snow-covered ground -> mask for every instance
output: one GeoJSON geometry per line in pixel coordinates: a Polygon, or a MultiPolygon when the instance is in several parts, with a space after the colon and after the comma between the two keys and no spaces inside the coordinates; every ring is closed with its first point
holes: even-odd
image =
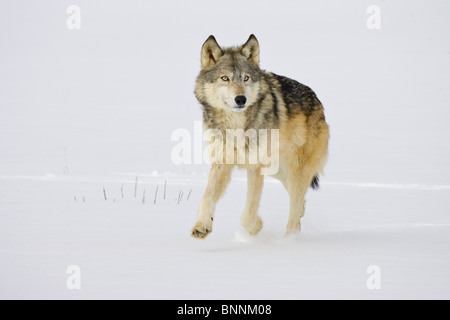
{"type": "Polygon", "coordinates": [[[450,131],[448,127],[450,112],[450,3],[446,1],[347,1],[343,2],[315,1],[194,1],[19,1],[0,2],[0,298],[280,299],[351,298],[372,299],[397,298],[450,298],[450,131]],[[217,206],[213,232],[204,242],[189,237],[207,177],[208,165],[174,165],[170,154],[175,144],[170,135],[181,127],[194,134],[195,121],[201,120],[201,112],[192,91],[199,66],[200,46],[213,33],[221,45],[240,45],[253,32],[261,44],[261,67],[296,79],[314,89],[325,106],[327,119],[331,128],[330,157],[319,191],[309,191],[300,236],[284,238],[289,206],[287,193],[277,181],[267,177],[260,212],[265,227],[257,237],[250,237],[238,223],[246,195],[245,173],[236,171],[226,195],[217,206]],[[81,11],[81,30],[67,29],[68,6],[77,4],[81,11]],[[381,30],[367,29],[368,7],[375,4],[380,8],[381,30]],[[67,282],[79,275],[80,289],[69,290],[67,282]],[[66,273],[70,266],[79,266],[79,274],[66,273]],[[374,279],[379,280],[380,288],[369,290],[374,279]]]}

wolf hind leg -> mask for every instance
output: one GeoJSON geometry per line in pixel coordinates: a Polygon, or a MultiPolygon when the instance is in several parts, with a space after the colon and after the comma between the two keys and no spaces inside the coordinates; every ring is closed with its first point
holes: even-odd
{"type": "Polygon", "coordinates": [[[302,165],[291,169],[289,176],[288,174],[287,188],[290,198],[290,206],[289,217],[286,231],[286,235],[300,232],[301,228],[301,223],[300,219],[304,216],[305,210],[305,206],[306,202],[305,197],[306,193],[312,182],[317,173],[317,171],[308,167],[307,165],[302,165]]]}
{"type": "Polygon", "coordinates": [[[261,174],[259,167],[254,167],[252,166],[247,168],[247,198],[245,207],[243,213],[241,217],[241,224],[247,231],[250,235],[254,235],[258,234],[261,229],[263,225],[261,218],[257,214],[261,197],[264,181],[264,175],[261,174]]]}

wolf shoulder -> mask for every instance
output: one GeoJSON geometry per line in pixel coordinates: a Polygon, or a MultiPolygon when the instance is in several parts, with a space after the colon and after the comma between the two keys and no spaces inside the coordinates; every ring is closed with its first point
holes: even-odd
{"type": "Polygon", "coordinates": [[[270,72],[265,72],[266,76],[270,81],[272,86],[275,86],[283,98],[288,114],[291,115],[302,113],[308,116],[317,112],[323,112],[323,106],[313,90],[309,87],[293,79],[270,72]]]}

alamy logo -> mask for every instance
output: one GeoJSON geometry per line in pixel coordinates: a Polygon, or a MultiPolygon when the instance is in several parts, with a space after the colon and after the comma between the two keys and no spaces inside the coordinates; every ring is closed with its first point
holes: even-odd
{"type": "Polygon", "coordinates": [[[379,6],[375,5],[372,5],[367,8],[366,13],[370,15],[367,19],[366,24],[368,29],[371,30],[380,30],[381,28],[381,10],[379,6]]]}
{"type": "Polygon", "coordinates": [[[75,5],[71,5],[66,9],[66,13],[69,15],[66,21],[66,25],[69,30],[77,30],[81,29],[81,10],[79,6],[75,5]]]}
{"type": "Polygon", "coordinates": [[[71,265],[66,269],[66,273],[69,274],[69,275],[66,281],[66,285],[67,289],[72,290],[77,290],[81,289],[81,270],[79,266],[75,265],[71,265]]]}
{"type": "Polygon", "coordinates": [[[273,129],[270,130],[264,129],[257,130],[253,129],[227,129],[224,134],[220,130],[214,129],[208,129],[203,133],[201,121],[194,121],[194,137],[192,138],[190,130],[184,129],[176,129],[171,136],[171,141],[179,141],[172,149],[171,158],[173,163],[178,165],[183,164],[209,164],[213,163],[220,164],[233,164],[237,165],[250,164],[261,164],[261,174],[266,175],[273,175],[277,173],[279,168],[279,129],[273,129]],[[203,147],[203,141],[207,142],[207,147],[203,147]]]}
{"type": "Polygon", "coordinates": [[[367,274],[371,275],[367,278],[366,285],[369,290],[375,290],[373,289],[380,290],[381,288],[381,268],[377,265],[371,265],[366,269],[367,274]]]}

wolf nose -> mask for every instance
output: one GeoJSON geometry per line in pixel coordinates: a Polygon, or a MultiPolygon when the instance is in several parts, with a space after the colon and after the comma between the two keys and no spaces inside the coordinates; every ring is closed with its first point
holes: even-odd
{"type": "Polygon", "coordinates": [[[236,96],[235,101],[238,106],[242,106],[245,105],[246,101],[247,100],[245,96],[241,95],[237,95],[239,96],[236,96]]]}

